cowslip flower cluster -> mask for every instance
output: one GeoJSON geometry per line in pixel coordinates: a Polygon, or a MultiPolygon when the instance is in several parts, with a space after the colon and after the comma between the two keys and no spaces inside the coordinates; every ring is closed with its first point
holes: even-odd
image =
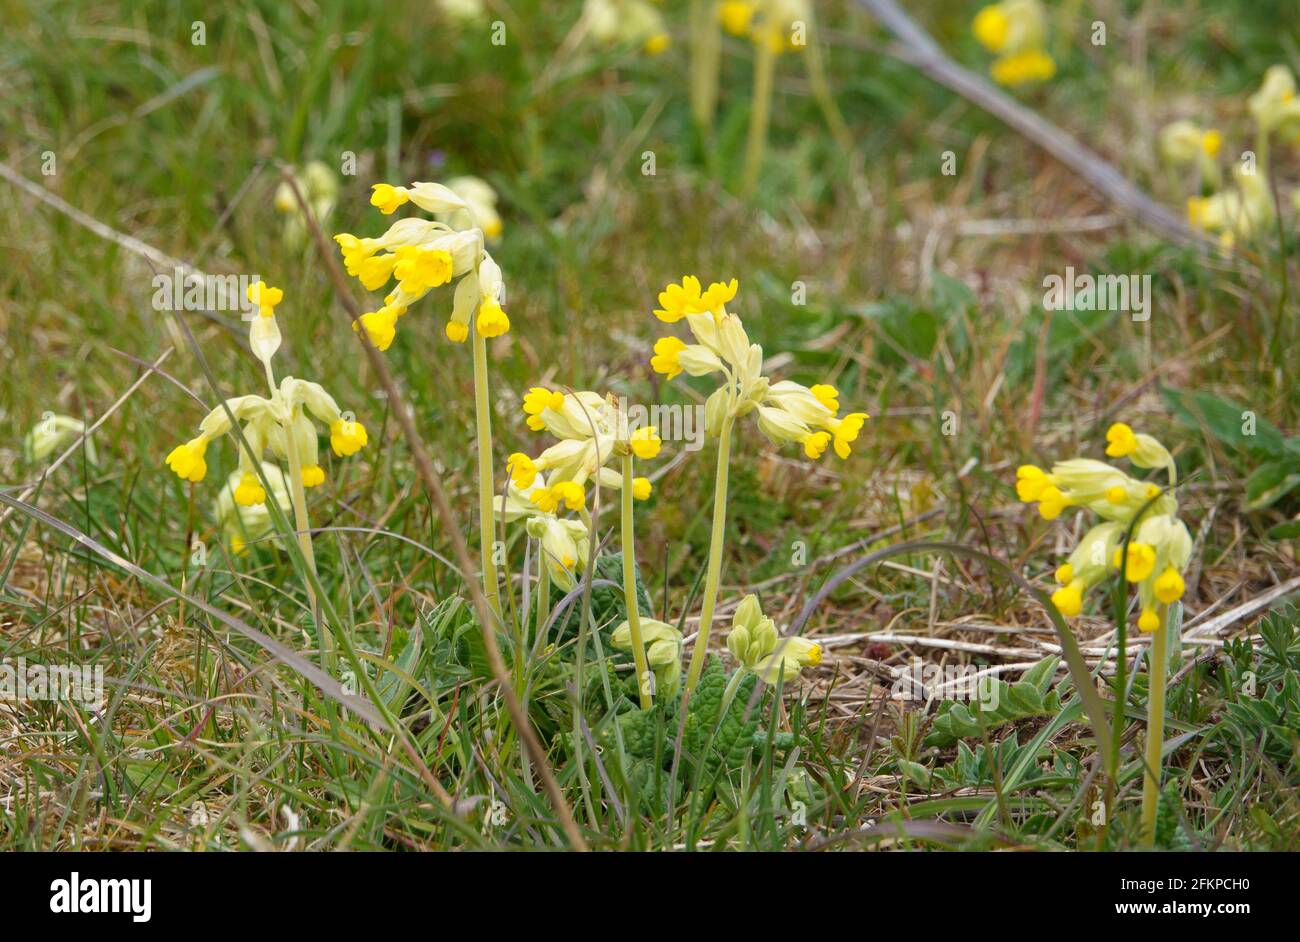
{"type": "Polygon", "coordinates": [[[840,459],[847,459],[868,415],[857,411],[841,416],[838,391],[827,383],[809,388],[790,381],[774,383],[763,373],[763,350],[758,344],[751,343],[740,318],[726,309],[738,292],[738,281],[712,282],[706,290],[695,276],[685,276],[680,283],[669,284],[658,296],[660,307],[653,311],[658,320],[671,324],[685,320],[696,343],[688,344],[674,335],[656,341],[651,368],[670,379],[684,373],[694,376],[721,374],[724,381],[705,401],[705,432],[719,440],[709,555],[702,599],[700,626],[685,684],[687,694],[693,691],[703,671],[720,582],[725,525],[731,441],[735,420],[756,413],[758,427],[773,443],[800,443],[809,458],[818,459],[832,445],[840,459]]]}
{"type": "Polygon", "coordinates": [[[801,637],[783,637],[779,635],[771,618],[764,615],[757,597],[750,593],[744,598],[733,616],[732,627],[726,639],[726,646],[743,668],[756,673],[763,682],[769,684],[793,680],[804,668],[819,665],[823,658],[821,645],[801,637]]]}
{"type": "Polygon", "coordinates": [[[1050,80],[1056,73],[1056,62],[1046,50],[1047,25],[1045,11],[1039,0],[1005,0],[979,10],[972,24],[972,31],[977,41],[997,57],[990,68],[991,77],[1000,85],[1013,86],[1050,80]]]}
{"type": "Polygon", "coordinates": [[[718,6],[719,19],[725,31],[733,35],[750,38],[754,43],[768,47],[775,54],[802,50],[807,44],[806,30],[811,18],[811,8],[807,0],[726,0],[718,6]]]}
{"type": "MultiPolygon", "coordinates": [[[[670,624],[653,619],[641,618],[639,623],[641,640],[645,647],[646,666],[654,676],[653,696],[667,698],[672,697],[680,687],[683,639],[680,631],[670,624]]],[[[611,644],[618,650],[633,652],[635,647],[630,621],[622,621],[611,635],[611,644]]]]}
{"type": "Polygon", "coordinates": [[[1177,168],[1195,166],[1203,183],[1217,188],[1220,176],[1217,160],[1222,147],[1222,132],[1213,128],[1203,128],[1192,121],[1184,119],[1172,122],[1161,130],[1159,137],[1160,156],[1171,166],[1177,168]]]}
{"type": "Polygon", "coordinates": [[[671,47],[671,41],[662,12],[646,0],[585,0],[583,18],[592,40],[608,46],[625,44],[639,45],[646,54],[657,57],[671,47]]]}
{"type": "MultiPolygon", "coordinates": [[[[347,271],[369,291],[381,290],[395,279],[397,285],[385,295],[381,308],[361,315],[353,329],[365,330],[374,346],[385,351],[394,340],[397,321],[431,290],[456,281],[451,314],[445,328],[447,337],[458,344],[468,338],[471,317],[478,333],[484,337],[497,337],[507,333],[511,325],[503,308],[504,288],[501,270],[486,250],[486,233],[476,225],[459,230],[444,222],[409,216],[396,222],[380,238],[359,238],[347,232],[336,235],[347,271]]],[[[370,202],[388,216],[409,202],[432,214],[461,221],[474,215],[470,202],[439,182],[416,182],[409,187],[375,184],[370,202]]]]}
{"type": "MultiPolygon", "coordinates": [[[[300,169],[295,168],[290,171],[293,179],[316,220],[323,225],[335,207],[339,192],[338,179],[332,170],[321,161],[313,160],[300,169]]],[[[307,235],[306,219],[299,205],[292,186],[287,180],[281,182],[277,188],[273,200],[275,209],[285,217],[284,237],[289,247],[298,248],[305,244],[307,235]]]]}
{"type": "MultiPolygon", "coordinates": [[[[249,544],[270,534],[274,528],[268,500],[250,505],[240,503],[236,496],[239,491],[248,487],[244,470],[236,469],[229,474],[225,485],[219,492],[214,504],[214,515],[230,550],[236,556],[247,555],[249,544]]],[[[285,514],[290,513],[292,508],[290,491],[287,480],[279,466],[271,462],[261,462],[262,473],[270,485],[271,496],[285,514]]]]}
{"type": "Polygon", "coordinates": [[[1192,540],[1186,527],[1177,516],[1178,505],[1173,492],[1177,472],[1170,452],[1150,435],[1136,433],[1125,423],[1116,423],[1108,429],[1106,454],[1111,458],[1127,457],[1137,468],[1165,470],[1170,488],[1135,479],[1105,462],[1080,457],[1056,463],[1049,472],[1031,464],[1017,468],[1017,496],[1026,503],[1036,503],[1044,519],[1055,520],[1066,507],[1086,507],[1104,520],[1089,530],[1054,575],[1060,586],[1051,597],[1062,616],[1073,617],[1081,612],[1086,591],[1110,574],[1122,571],[1127,582],[1138,585],[1140,608],[1138,627],[1144,633],[1155,632],[1159,626],[1157,607],[1180,600],[1185,590],[1182,574],[1191,556],[1192,540]],[[1124,540],[1131,527],[1132,534],[1124,555],[1124,540]]]}
{"type": "MultiPolygon", "coordinates": [[[[56,451],[64,448],[85,432],[86,427],[83,422],[70,416],[46,412],[24,438],[23,447],[24,458],[29,464],[42,462],[56,451]]],[[[97,463],[96,450],[92,439],[86,438],[84,445],[87,460],[93,464],[97,463]]]]}
{"type": "Polygon", "coordinates": [[[1289,143],[1300,142],[1300,97],[1297,97],[1295,76],[1286,65],[1276,64],[1267,70],[1259,90],[1248,99],[1247,106],[1259,129],[1266,134],[1277,133],[1282,140],[1289,143]]]}
{"type": "Polygon", "coordinates": [[[196,483],[203,480],[207,473],[206,452],[211,441],[233,430],[232,419],[239,424],[253,454],[239,448],[240,479],[232,495],[237,504],[248,507],[263,503],[267,495],[257,476],[254,463],[268,450],[279,459],[289,461],[292,448],[301,461],[301,485],[311,488],[325,482],[325,472],[320,465],[318,435],[313,419],[325,425],[334,454],[341,456],[353,455],[369,441],[365,426],[342,413],[334,398],[318,383],[287,376],[276,384],[270,363],[280,344],[280,333],[273,309],[283,299],[282,291],[259,282],[249,288],[249,298],[259,309],[250,326],[250,344],[255,355],[263,362],[272,394],[268,397],[251,394],[230,398],[213,410],[200,422],[198,435],[175,447],[166,457],[166,463],[181,479],[196,483]]]}
{"type": "MultiPolygon", "coordinates": [[[[622,476],[607,464],[613,459],[628,454],[643,460],[657,457],[662,444],[655,426],[635,426],[613,396],[603,397],[592,391],[569,393],[534,386],[524,397],[523,408],[529,428],[535,431],[546,430],[560,440],[533,459],[520,451],[509,456],[508,465],[513,486],[530,491],[530,499],[544,510],[550,511],[561,505],[577,511],[585,506],[586,486],[594,478],[602,486],[617,489],[622,487],[622,476]],[[550,484],[546,487],[536,487],[535,482],[544,471],[550,484]]],[[[648,478],[636,477],[633,483],[633,496],[639,500],[647,500],[653,488],[648,478]]]]}
{"type": "Polygon", "coordinates": [[[1198,162],[1208,195],[1194,195],[1187,200],[1187,220],[1192,228],[1218,236],[1219,244],[1227,249],[1262,232],[1271,232],[1275,216],[1274,202],[1269,186],[1269,159],[1270,141],[1273,136],[1286,143],[1300,142],[1300,100],[1297,96],[1295,79],[1287,65],[1275,65],[1268,69],[1260,87],[1247,101],[1247,108],[1255,124],[1256,134],[1253,161],[1235,162],[1229,185],[1223,187],[1216,158],[1221,146],[1221,137],[1217,131],[1203,131],[1188,121],[1173,122],[1161,134],[1161,154],[1174,166],[1198,162]]]}
{"type": "Polygon", "coordinates": [[[562,500],[534,500],[535,495],[551,495],[544,473],[537,473],[526,486],[520,486],[513,481],[509,483],[506,494],[495,498],[496,513],[507,523],[522,522],[527,535],[538,540],[551,578],[567,592],[574,587],[574,575],[582,570],[589,552],[589,529],[582,520],[562,517],[565,509],[581,509],[562,500]]]}
{"type": "Polygon", "coordinates": [[[762,348],[750,341],[740,318],[725,308],[738,292],[738,281],[713,283],[705,290],[696,276],[687,276],[679,283],[670,284],[659,295],[660,307],[653,312],[664,323],[675,323],[684,319],[697,343],[687,344],[674,335],[656,341],[651,367],[670,380],[684,372],[697,377],[720,372],[727,381],[708,397],[705,409],[706,433],[719,437],[725,423],[755,412],[759,428],[773,443],[800,443],[807,457],[818,460],[830,445],[841,459],[846,459],[868,416],[858,411],[839,417],[838,391],[828,383],[807,387],[792,381],[771,382],[762,372],[762,348]]]}

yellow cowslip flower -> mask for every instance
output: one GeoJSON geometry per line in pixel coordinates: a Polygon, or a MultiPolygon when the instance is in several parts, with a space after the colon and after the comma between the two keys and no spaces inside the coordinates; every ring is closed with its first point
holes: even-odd
{"type": "Polygon", "coordinates": [[[585,564],[590,549],[588,529],[581,520],[559,518],[560,502],[535,499],[539,493],[549,495],[552,490],[543,475],[536,474],[529,484],[521,487],[512,480],[507,489],[507,493],[494,498],[495,511],[508,523],[523,521],[527,534],[540,541],[542,552],[552,579],[566,591],[574,587],[574,576],[585,564]]]}
{"type": "Polygon", "coordinates": [[[750,342],[740,318],[725,307],[737,294],[738,281],[715,282],[705,291],[695,276],[685,276],[679,284],[669,284],[659,295],[660,308],[653,311],[656,317],[670,324],[684,319],[697,342],[690,345],[673,336],[657,340],[651,368],[671,380],[683,372],[696,377],[720,372],[726,381],[706,402],[706,432],[718,436],[724,423],[754,412],[760,429],[773,443],[795,442],[803,445],[806,456],[816,459],[833,443],[836,454],[847,459],[868,415],[860,412],[838,417],[839,393],[832,385],[820,384],[810,388],[791,381],[771,382],[762,372],[762,348],[750,342]]]}
{"type": "Polygon", "coordinates": [[[1234,185],[1208,197],[1193,197],[1188,200],[1188,223],[1192,228],[1219,234],[1224,245],[1229,247],[1239,240],[1248,240],[1260,231],[1268,231],[1274,219],[1274,205],[1263,173],[1246,173],[1243,165],[1236,165],[1233,169],[1234,185]]]}
{"type": "MultiPolygon", "coordinates": [[[[553,486],[535,495],[543,507],[553,507],[564,501],[574,509],[579,509],[585,496],[583,486],[594,477],[604,486],[619,490],[623,479],[617,471],[606,466],[614,458],[630,454],[644,460],[658,456],[663,444],[654,426],[634,426],[616,399],[588,391],[566,394],[534,386],[523,398],[530,429],[548,431],[561,440],[534,458],[517,452],[507,460],[512,482],[518,487],[529,487],[540,472],[546,471],[553,486]]],[[[642,486],[633,481],[633,496],[644,500],[650,493],[650,482],[642,477],[642,486]]]]}
{"type": "Polygon", "coordinates": [[[1300,99],[1297,95],[1294,75],[1286,65],[1277,64],[1267,70],[1259,90],[1248,99],[1248,108],[1261,132],[1266,135],[1276,132],[1286,141],[1300,140],[1300,99]]]}
{"type": "Polygon", "coordinates": [[[756,11],[756,3],[745,0],[724,0],[718,7],[719,20],[724,30],[735,36],[744,36],[749,34],[756,11]]]}
{"type": "Polygon", "coordinates": [[[553,391],[543,387],[532,387],[523,398],[523,410],[526,415],[526,424],[534,431],[540,431],[546,426],[540,415],[547,409],[558,410],[564,406],[564,393],[557,391],[553,391]]]}
{"type": "MultiPolygon", "coordinates": [[[[682,634],[673,626],[655,619],[641,618],[639,622],[641,641],[645,647],[647,667],[655,674],[655,697],[671,698],[675,694],[680,684],[681,674],[682,634]]],[[[617,650],[632,651],[633,647],[631,627],[628,621],[624,621],[616,627],[611,636],[611,643],[617,650]]]]}
{"type": "Polygon", "coordinates": [[[718,4],[718,18],[724,30],[730,34],[748,38],[756,44],[766,45],[775,54],[791,51],[798,52],[809,42],[808,33],[812,17],[811,7],[807,0],[754,0],[747,2],[730,1],[718,4]]]}
{"type": "Polygon", "coordinates": [[[655,372],[663,374],[669,380],[680,374],[683,370],[678,358],[680,354],[686,345],[678,337],[669,336],[658,339],[654,345],[654,355],[651,360],[651,367],[655,372]]]}
{"type": "Polygon", "coordinates": [[[990,75],[998,84],[1010,87],[1051,80],[1056,72],[1056,65],[1052,56],[1043,50],[1037,49],[998,58],[990,67],[990,75]]]}
{"type": "Polygon", "coordinates": [[[358,278],[367,290],[379,290],[395,277],[398,286],[386,295],[383,306],[360,317],[353,329],[365,330],[376,348],[386,351],[395,337],[397,320],[431,290],[456,281],[450,316],[445,328],[447,338],[458,344],[468,339],[471,317],[479,334],[487,339],[508,333],[511,324],[503,306],[505,292],[501,271],[485,248],[487,240],[501,234],[500,218],[495,214],[495,192],[478,178],[458,178],[453,186],[434,183],[416,183],[409,187],[376,184],[371,202],[387,214],[409,202],[439,218],[435,220],[412,218],[397,220],[380,239],[359,238],[347,232],[336,235],[348,274],[358,278]]]}
{"type": "Polygon", "coordinates": [[[644,501],[648,499],[651,495],[653,487],[651,481],[645,477],[635,477],[633,483],[633,495],[635,500],[644,501]]]}
{"type": "Polygon", "coordinates": [[[1088,531],[1054,575],[1060,586],[1052,595],[1052,602],[1064,617],[1073,617],[1082,612],[1084,593],[1108,574],[1122,571],[1123,579],[1138,586],[1140,609],[1138,628],[1147,633],[1158,628],[1157,603],[1169,604],[1180,599],[1185,589],[1181,574],[1191,557],[1192,539],[1186,527],[1178,518],[1173,486],[1176,482],[1176,467],[1168,450],[1152,436],[1136,433],[1125,423],[1116,423],[1107,430],[1107,455],[1128,458],[1139,467],[1165,470],[1171,487],[1162,491],[1155,483],[1139,481],[1103,462],[1080,458],[1055,463],[1050,473],[1030,464],[1017,469],[1016,491],[1019,498],[1026,503],[1038,502],[1043,516],[1052,520],[1067,506],[1085,506],[1105,519],[1088,531]],[[1133,527],[1125,553],[1124,538],[1133,527]]]}
{"type": "Polygon", "coordinates": [[[234,491],[234,498],[236,503],[242,506],[250,506],[264,503],[266,497],[266,493],[255,473],[247,472],[242,472],[239,482],[234,491]]]}
{"type": "Polygon", "coordinates": [[[744,669],[757,673],[764,683],[774,684],[779,680],[789,681],[798,676],[803,668],[820,664],[823,656],[821,646],[804,638],[780,636],[771,618],[764,616],[756,596],[751,594],[744,598],[733,617],[732,628],[725,639],[726,647],[744,669]]]}
{"type": "Polygon", "coordinates": [[[586,25],[587,34],[592,40],[605,46],[636,45],[649,55],[659,55],[672,45],[662,13],[646,0],[586,0],[581,19],[586,25]]]}
{"type": "Polygon", "coordinates": [[[1159,150],[1162,158],[1173,167],[1197,166],[1203,181],[1217,188],[1220,181],[1220,174],[1216,159],[1222,147],[1222,133],[1216,129],[1204,129],[1189,120],[1179,120],[1166,125],[1159,133],[1159,150]]]}
{"type": "MultiPolygon", "coordinates": [[[[302,463],[302,483],[308,488],[324,482],[324,470],[320,467],[317,431],[311,419],[315,418],[329,429],[332,449],[340,456],[353,454],[367,442],[367,434],[360,422],[344,417],[333,398],[319,384],[285,376],[272,398],[250,395],[231,398],[208,414],[200,424],[198,436],[174,448],[166,457],[166,463],[181,479],[196,482],[203,480],[207,469],[205,455],[209,442],[232,430],[230,415],[241,425],[241,432],[258,458],[265,449],[284,461],[288,456],[286,429],[293,435],[302,463]]],[[[241,447],[239,451],[240,478],[235,481],[241,497],[256,503],[266,500],[264,492],[254,501],[256,477],[252,457],[241,447]]]]}
{"type": "Polygon", "coordinates": [[[972,22],[972,31],[977,41],[990,52],[997,55],[1015,54],[1043,48],[1047,38],[1046,14],[1040,0],[1004,0],[980,9],[972,22]]]}
{"type": "MultiPolygon", "coordinates": [[[[86,427],[84,423],[70,416],[46,412],[24,438],[23,449],[24,459],[29,463],[42,462],[56,451],[67,447],[72,441],[85,432],[86,427]]],[[[93,464],[97,463],[97,456],[93,441],[88,437],[84,443],[86,458],[93,464]]]]}
{"type": "Polygon", "coordinates": [[[1054,60],[1046,51],[1047,30],[1045,10],[1039,0],[1005,0],[982,8],[972,22],[972,31],[977,41],[997,57],[990,69],[991,77],[999,84],[1011,86],[1048,80],[1055,75],[1056,67],[1054,60]]]}
{"type": "Polygon", "coordinates": [[[585,491],[582,485],[572,481],[561,481],[547,488],[535,488],[530,495],[531,501],[542,510],[549,513],[554,513],[562,506],[574,511],[581,510],[585,505],[585,491]]]}
{"type": "MultiPolygon", "coordinates": [[[[237,469],[229,474],[225,485],[218,494],[214,503],[214,515],[228,545],[235,555],[245,555],[249,544],[266,536],[273,531],[273,520],[264,494],[261,501],[249,504],[240,501],[238,492],[249,472],[237,469]]],[[[261,462],[261,472],[269,483],[276,502],[287,516],[291,511],[292,503],[287,480],[279,467],[272,462],[261,462]]]]}

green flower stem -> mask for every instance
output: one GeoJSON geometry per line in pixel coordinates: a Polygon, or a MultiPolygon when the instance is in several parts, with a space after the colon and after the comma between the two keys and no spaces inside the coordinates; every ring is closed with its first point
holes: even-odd
{"type": "Polygon", "coordinates": [[[1151,642],[1148,696],[1146,747],[1141,819],[1143,843],[1149,846],[1154,844],[1162,765],[1162,752],[1165,712],[1165,690],[1168,656],[1168,606],[1162,604],[1157,607],[1158,625],[1151,642]]]}
{"type": "Polygon", "coordinates": [[[629,453],[621,457],[622,475],[621,500],[621,532],[624,594],[637,681],[640,709],[647,710],[652,704],[652,697],[647,684],[648,665],[642,638],[635,577],[633,494],[633,456],[629,453]]]}
{"type": "Polygon", "coordinates": [[[776,53],[765,40],[755,43],[754,74],[750,115],[744,165],[742,190],[745,195],[752,194],[757,184],[763,160],[768,128],[776,59],[776,53]]]}
{"type": "Polygon", "coordinates": [[[479,481],[480,553],[484,593],[495,615],[501,617],[501,605],[497,571],[492,551],[496,531],[495,524],[491,425],[488,390],[486,340],[473,324],[472,331],[479,481]]]}
{"type": "Polygon", "coordinates": [[[717,14],[717,0],[691,0],[688,13],[690,30],[690,94],[692,113],[695,124],[704,135],[712,132],[716,108],[721,47],[721,40],[717,14]]]}
{"type": "Polygon", "coordinates": [[[535,637],[540,638],[545,628],[550,608],[550,566],[546,556],[546,551],[540,539],[538,541],[539,567],[536,614],[535,637]]]}
{"type": "MultiPolygon", "coordinates": [[[[317,573],[305,493],[302,477],[302,465],[297,443],[292,427],[296,415],[291,415],[289,423],[284,429],[287,457],[289,467],[290,489],[298,541],[301,551],[314,577],[317,573]]],[[[317,630],[323,665],[326,671],[333,676],[336,669],[336,660],[332,634],[323,626],[311,580],[306,580],[306,587],[317,630]]]]}
{"type": "Polygon", "coordinates": [[[719,439],[711,538],[698,635],[695,642],[685,685],[685,692],[688,697],[698,682],[707,657],[708,643],[719,586],[725,527],[730,446],[734,417],[729,414],[722,424],[719,439]]]}
{"type": "MultiPolygon", "coordinates": [[[[281,426],[285,438],[286,456],[289,466],[290,489],[291,501],[294,513],[294,526],[301,552],[313,576],[318,578],[310,527],[305,491],[302,478],[302,464],[293,427],[299,413],[296,409],[290,413],[288,421],[281,426]]],[[[332,635],[324,628],[312,581],[307,579],[305,585],[318,635],[323,667],[333,676],[336,671],[336,658],[332,635]]],[[[270,357],[262,360],[272,400],[279,402],[280,398],[270,357]]],[[[272,494],[267,499],[275,499],[272,494]]]]}
{"type": "Polygon", "coordinates": [[[739,686],[746,673],[746,668],[739,666],[732,674],[724,691],[720,702],[719,717],[725,716],[735,696],[739,686]]]}

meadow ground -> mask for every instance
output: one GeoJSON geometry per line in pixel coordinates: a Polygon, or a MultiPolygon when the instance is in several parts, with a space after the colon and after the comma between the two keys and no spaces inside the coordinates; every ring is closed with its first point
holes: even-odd
{"type": "MultiPolygon", "coordinates": [[[[433,3],[236,3],[0,3],[0,157],[9,170],[116,232],[211,274],[257,274],[282,288],[280,372],[320,381],[369,428],[369,446],[347,459],[322,451],[326,482],[310,492],[319,613],[314,614],[304,560],[280,539],[231,555],[212,508],[237,451],[214,442],[207,481],[188,485],[162,464],[220,399],[264,384],[237,313],[160,310],[154,299],[159,260],[0,179],[0,495],[0,652],[6,660],[102,666],[104,702],[0,702],[0,847],[7,849],[425,849],[566,846],[573,842],[502,701],[446,527],[373,365],[359,344],[326,257],[274,204],[283,166],[322,161],[339,186],[324,231],[377,235],[389,221],[368,204],[372,185],[477,174],[497,189],[504,229],[492,252],[505,273],[511,330],[488,345],[497,488],[508,456],[550,443],[524,424],[520,401],[531,386],[611,391],[637,402],[701,406],[713,384],[651,371],[657,292],[686,274],[741,283],[733,303],[775,378],[836,385],[842,405],[871,414],[847,461],[771,445],[750,421],[736,424],[716,648],[745,592],[785,628],[834,574],[866,553],[909,540],[953,543],[1004,561],[916,549],[855,571],[811,611],[800,633],[822,645],[822,661],[763,698],[715,757],[708,742],[676,761],[672,711],[632,731],[624,662],[608,656],[618,591],[593,589],[590,624],[531,649],[503,630],[506,662],[583,843],[604,849],[1129,848],[1139,846],[1149,649],[1134,629],[1117,699],[1113,579],[1068,623],[1106,707],[1099,732],[1066,669],[1048,608],[1010,575],[1051,593],[1053,572],[1092,521],[1076,507],[1050,523],[1015,499],[1016,468],[1079,455],[1101,459],[1114,421],[1157,436],[1177,460],[1179,513],[1195,540],[1182,601],[1184,644],[1169,676],[1159,847],[1295,850],[1300,832],[1300,637],[1286,593],[1296,590],[1300,466],[1295,375],[1298,149],[1274,143],[1268,168],[1281,205],[1276,223],[1227,251],[1179,243],[1129,221],[1059,162],[889,53],[889,37],[852,2],[819,5],[816,36],[843,129],[836,135],[798,53],[777,57],[768,149],[752,194],[743,179],[755,46],[724,35],[716,127],[706,137],[691,123],[686,3],[665,4],[671,46],[660,54],[575,40],[576,2],[490,2],[487,22],[456,25],[433,3]],[[1044,309],[1044,277],[1067,272],[1150,276],[1150,312],[1044,309]],[[955,675],[1002,664],[999,712],[929,697],[895,698],[903,671],[955,675]],[[104,423],[56,470],[23,455],[23,440],[47,412],[104,423]],[[379,704],[379,718],[342,704],[294,666],[316,661],[318,616],[342,636],[345,688],[379,704]],[[287,657],[254,643],[232,620],[279,641],[287,657]]],[[[1222,129],[1224,168],[1256,140],[1246,102],[1275,62],[1300,70],[1300,46],[1284,4],[1228,0],[1072,3],[1049,3],[1056,76],[1011,94],[1087,145],[1181,217],[1189,178],[1160,163],[1158,129],[1183,117],[1222,129]],[[1104,46],[1089,41],[1093,20],[1109,26],[1104,46]]],[[[470,351],[443,336],[450,290],[411,307],[385,357],[471,548],[477,546],[474,380],[470,351]]],[[[636,508],[636,547],[650,615],[694,635],[710,535],[716,442],[693,452],[670,440],[650,470],[655,493],[636,508]]],[[[908,10],[955,60],[980,73],[991,61],[969,30],[978,3],[924,1],[908,10]]],[[[521,607],[527,539],[508,527],[509,597],[521,607]]],[[[601,554],[618,549],[618,514],[595,514],[601,554]]]]}

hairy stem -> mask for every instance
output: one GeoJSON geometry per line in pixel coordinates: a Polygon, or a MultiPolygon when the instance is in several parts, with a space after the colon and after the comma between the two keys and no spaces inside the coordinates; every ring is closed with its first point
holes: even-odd
{"type": "Polygon", "coordinates": [[[1168,656],[1168,606],[1162,604],[1158,606],[1158,626],[1151,640],[1145,761],[1141,817],[1143,843],[1148,846],[1155,843],[1157,813],[1162,767],[1162,750],[1165,715],[1165,690],[1168,656]]]}
{"type": "Polygon", "coordinates": [[[691,0],[689,10],[690,40],[690,96],[693,119],[697,127],[705,135],[712,131],[716,109],[721,38],[717,21],[717,0],[691,0]]]}
{"type": "Polygon", "coordinates": [[[496,531],[495,524],[491,425],[488,388],[486,341],[474,325],[472,331],[478,464],[480,535],[480,562],[485,596],[494,613],[500,618],[501,607],[498,577],[492,549],[496,531]]]}
{"type": "Polygon", "coordinates": [[[754,74],[750,118],[745,155],[742,190],[745,195],[752,194],[757,184],[763,160],[768,128],[776,58],[776,53],[769,42],[765,40],[755,44],[754,74]]]}
{"type": "Polygon", "coordinates": [[[621,518],[621,536],[624,594],[637,682],[640,709],[649,709],[652,704],[652,698],[647,660],[642,638],[635,578],[635,562],[633,500],[633,458],[630,453],[622,457],[621,518]]]}
{"type": "Polygon", "coordinates": [[[719,436],[718,453],[710,547],[698,634],[696,638],[685,685],[685,692],[687,696],[693,691],[700,677],[707,655],[708,644],[719,586],[725,530],[730,446],[734,417],[729,415],[724,421],[719,436]]]}

